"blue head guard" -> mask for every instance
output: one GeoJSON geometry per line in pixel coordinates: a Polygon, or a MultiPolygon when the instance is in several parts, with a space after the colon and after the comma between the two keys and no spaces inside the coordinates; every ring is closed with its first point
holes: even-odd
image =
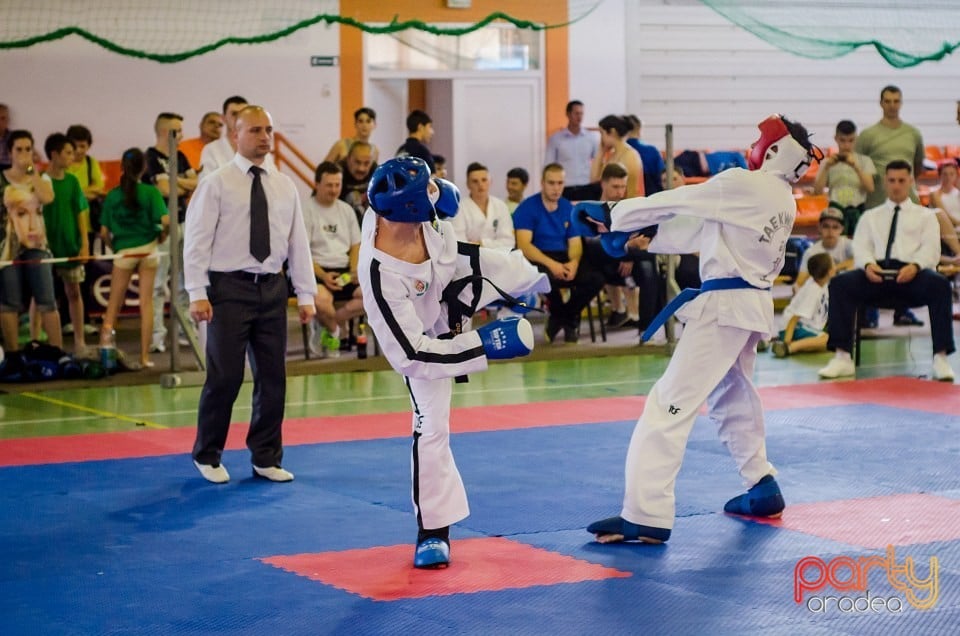
{"type": "Polygon", "coordinates": [[[429,198],[428,193],[430,170],[424,161],[411,155],[391,159],[378,166],[371,177],[367,192],[370,207],[379,215],[391,221],[413,223],[431,221],[435,214],[434,207],[429,198]]]}
{"type": "Polygon", "coordinates": [[[453,182],[440,178],[432,178],[439,189],[439,197],[435,205],[438,216],[442,219],[454,217],[458,213],[461,195],[459,189],[453,182]]]}

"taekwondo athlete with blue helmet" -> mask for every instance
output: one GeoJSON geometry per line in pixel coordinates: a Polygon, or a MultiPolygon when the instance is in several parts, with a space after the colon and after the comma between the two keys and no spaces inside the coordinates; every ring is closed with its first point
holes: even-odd
{"type": "Polygon", "coordinates": [[[748,170],[736,168],[723,171],[706,182],[620,202],[613,206],[590,202],[578,205],[571,216],[587,236],[600,234],[602,246],[617,257],[635,232],[657,226],[648,250],[659,253],[700,253],[701,289],[684,291],[659,314],[643,336],[647,340],[674,310],[685,327],[667,368],[652,388],[631,438],[626,461],[625,490],[621,515],[591,523],[587,529],[602,543],[632,540],[658,544],[669,539],[675,518],[675,484],[689,435],[701,406],[707,402],[709,419],[718,425],[718,435],[732,456],[748,491],[726,502],[724,512],[762,517],[778,517],[786,505],[774,476],[777,471],[767,459],[762,405],[752,379],[758,341],[774,332],[774,311],[771,287],[783,265],[785,248],[797,211],[791,187],[823,153],[809,142],[806,128],[777,114],[759,123],[760,136],[749,151],[748,170]]]}
{"type": "Polygon", "coordinates": [[[449,445],[452,379],[485,370],[490,359],[507,359],[529,354],[534,345],[532,329],[527,319],[516,317],[494,321],[470,331],[470,315],[495,300],[517,301],[511,295],[550,291],[548,278],[527,262],[519,251],[507,252],[457,242],[452,225],[438,217],[452,217],[459,208],[459,192],[452,182],[430,177],[429,167],[421,159],[408,156],[388,160],[374,171],[368,189],[369,209],[362,220],[358,273],[369,323],[388,362],[404,379],[413,409],[412,498],[419,530],[413,565],[418,568],[444,568],[450,561],[449,526],[470,515],[465,489],[449,445]]]}

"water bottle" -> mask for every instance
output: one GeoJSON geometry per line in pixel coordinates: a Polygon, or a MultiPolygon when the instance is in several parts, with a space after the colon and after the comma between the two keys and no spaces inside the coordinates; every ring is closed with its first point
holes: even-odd
{"type": "Polygon", "coordinates": [[[115,330],[111,330],[106,338],[101,340],[100,353],[100,357],[101,365],[105,374],[110,375],[116,372],[118,361],[115,330]]]}
{"type": "Polygon", "coordinates": [[[367,359],[367,337],[365,331],[366,326],[365,323],[360,323],[358,329],[358,334],[356,338],[357,355],[358,359],[367,359]]]}

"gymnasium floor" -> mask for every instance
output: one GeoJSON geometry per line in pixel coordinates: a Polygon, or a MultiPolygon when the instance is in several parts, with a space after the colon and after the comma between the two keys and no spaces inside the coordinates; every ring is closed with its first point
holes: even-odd
{"type": "Polygon", "coordinates": [[[949,634],[960,624],[960,387],[917,377],[929,371],[930,341],[924,329],[910,329],[909,336],[867,341],[858,381],[818,382],[815,375],[828,353],[779,360],[761,353],[755,374],[767,409],[768,449],[789,506],[781,521],[762,523],[721,513],[723,503],[743,488],[707,417],[697,421],[678,480],[678,520],[668,544],[599,546],[583,529],[590,521],[619,512],[626,445],[645,395],[668,361],[662,352],[638,348],[626,355],[498,364],[455,389],[453,446],[470,495],[472,515],[452,529],[452,566],[442,571],[415,571],[411,565],[415,527],[409,500],[409,418],[406,394],[398,377],[389,371],[306,374],[289,379],[284,465],[297,474],[291,485],[252,480],[243,443],[250,385],[241,391],[225,462],[234,480],[222,487],[201,480],[189,459],[199,386],[162,389],[157,384],[74,389],[67,387],[0,394],[0,489],[4,511],[0,528],[0,634],[51,634],[949,634]]]}

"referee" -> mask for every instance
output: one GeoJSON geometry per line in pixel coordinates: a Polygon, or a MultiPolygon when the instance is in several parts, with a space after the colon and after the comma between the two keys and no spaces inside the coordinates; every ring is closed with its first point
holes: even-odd
{"type": "Polygon", "coordinates": [[[197,436],[191,456],[202,477],[213,483],[228,483],[229,474],[221,462],[234,404],[244,377],[244,358],[248,349],[254,381],[251,422],[246,442],[251,454],[254,476],[277,482],[291,481],[294,475],[281,467],[283,453],[281,431],[285,400],[286,309],[289,288],[281,267],[287,261],[298,302],[300,321],[306,323],[313,319],[315,286],[310,251],[298,194],[292,179],[278,172],[267,158],[273,146],[273,123],[269,112],[252,104],[239,112],[235,130],[237,153],[231,160],[200,183],[187,209],[184,252],[185,283],[190,299],[190,314],[194,320],[208,322],[206,351],[207,373],[199,403],[197,436]]]}

